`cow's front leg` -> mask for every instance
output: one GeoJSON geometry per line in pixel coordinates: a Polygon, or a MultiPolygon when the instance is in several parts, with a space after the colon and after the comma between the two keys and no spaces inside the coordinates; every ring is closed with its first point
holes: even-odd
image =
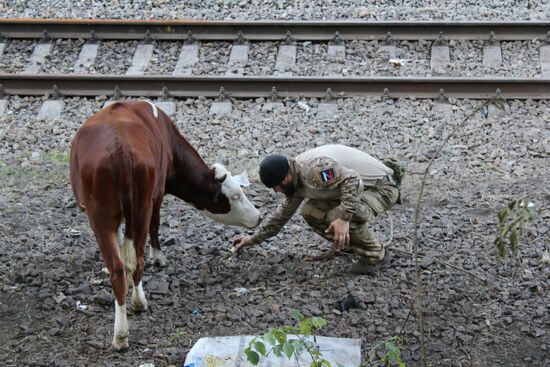
{"type": "Polygon", "coordinates": [[[150,225],[149,232],[151,244],[149,257],[151,264],[157,266],[161,267],[165,267],[167,263],[166,257],[161,250],[159,241],[158,236],[159,227],[160,223],[160,209],[162,202],[162,195],[161,198],[154,201],[151,220],[150,225]]]}

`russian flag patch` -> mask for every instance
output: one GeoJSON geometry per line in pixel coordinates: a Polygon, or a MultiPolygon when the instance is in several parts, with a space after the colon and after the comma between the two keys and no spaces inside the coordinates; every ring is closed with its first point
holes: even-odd
{"type": "Polygon", "coordinates": [[[334,168],[329,168],[320,172],[321,178],[323,182],[323,183],[327,183],[335,179],[336,177],[336,173],[334,168]]]}

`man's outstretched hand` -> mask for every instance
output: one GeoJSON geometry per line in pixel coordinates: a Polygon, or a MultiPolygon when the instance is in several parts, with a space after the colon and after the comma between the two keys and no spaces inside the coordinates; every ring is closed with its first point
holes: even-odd
{"type": "Polygon", "coordinates": [[[236,237],[233,241],[233,246],[230,250],[232,253],[237,254],[245,247],[252,246],[253,244],[251,236],[244,235],[236,237]]]}

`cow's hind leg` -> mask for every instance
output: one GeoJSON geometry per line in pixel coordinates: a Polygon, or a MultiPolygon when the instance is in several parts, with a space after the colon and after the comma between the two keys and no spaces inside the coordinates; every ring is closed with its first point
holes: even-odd
{"type": "Polygon", "coordinates": [[[94,215],[94,212],[89,212],[90,223],[95,233],[101,252],[104,262],[109,272],[110,279],[115,300],[115,313],[114,332],[112,344],[114,350],[119,351],[128,348],[129,344],[128,342],[129,332],[126,311],[127,277],[128,265],[131,267],[131,263],[127,264],[125,262],[124,245],[120,250],[118,245],[117,230],[122,218],[107,218],[106,212],[96,211],[103,214],[94,215]]]}
{"type": "Polygon", "coordinates": [[[128,282],[132,281],[134,285],[132,292],[132,311],[142,311],[147,310],[148,306],[143,289],[141,278],[137,283],[133,282],[134,277],[143,273],[143,266],[140,266],[140,260],[139,256],[134,256],[135,250],[134,240],[126,236],[124,228],[124,220],[120,225],[118,231],[118,241],[119,247],[123,255],[123,262],[125,258],[130,262],[133,263],[133,270],[132,274],[128,274],[127,279],[128,282]]]}
{"type": "Polygon", "coordinates": [[[125,243],[130,241],[129,237],[133,238],[132,247],[134,249],[135,261],[135,268],[132,274],[133,285],[132,298],[132,309],[137,312],[146,310],[148,306],[143,289],[142,278],[144,267],[144,251],[153,209],[153,200],[145,198],[151,198],[153,184],[152,180],[154,172],[147,170],[136,172],[136,177],[139,173],[143,183],[150,183],[134,187],[133,196],[143,198],[143,200],[135,201],[132,213],[131,227],[126,228],[125,243]]]}

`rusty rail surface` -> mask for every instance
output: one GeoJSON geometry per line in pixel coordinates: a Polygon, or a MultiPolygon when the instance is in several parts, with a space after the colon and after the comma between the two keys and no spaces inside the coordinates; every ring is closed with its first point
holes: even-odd
{"type": "Polygon", "coordinates": [[[160,76],[91,75],[69,74],[12,74],[0,73],[0,94],[11,95],[50,95],[54,85],[63,96],[112,96],[117,89],[123,96],[140,97],[161,97],[167,93],[173,97],[218,97],[221,87],[233,98],[271,97],[274,90],[281,97],[326,97],[328,88],[334,97],[381,96],[386,95],[391,98],[411,97],[422,98],[437,98],[443,92],[446,97],[479,99],[494,96],[499,93],[503,98],[518,99],[550,99],[550,78],[523,79],[493,78],[415,77],[275,77],[192,76],[188,77],[160,76]]]}
{"type": "Polygon", "coordinates": [[[488,40],[492,31],[496,40],[526,40],[550,38],[550,21],[472,22],[432,22],[394,21],[390,22],[368,21],[220,21],[194,20],[131,20],[53,19],[38,19],[6,18],[0,20],[0,37],[11,38],[42,38],[46,29],[48,37],[59,38],[73,38],[91,39],[93,33],[98,39],[137,40],[145,39],[146,35],[155,40],[185,40],[190,32],[195,40],[235,40],[239,38],[239,31],[244,39],[256,41],[265,40],[285,40],[289,33],[294,40],[333,40],[337,31],[342,40],[386,40],[390,31],[392,40],[434,40],[439,38],[441,34],[444,39],[465,40],[488,40]]]}

